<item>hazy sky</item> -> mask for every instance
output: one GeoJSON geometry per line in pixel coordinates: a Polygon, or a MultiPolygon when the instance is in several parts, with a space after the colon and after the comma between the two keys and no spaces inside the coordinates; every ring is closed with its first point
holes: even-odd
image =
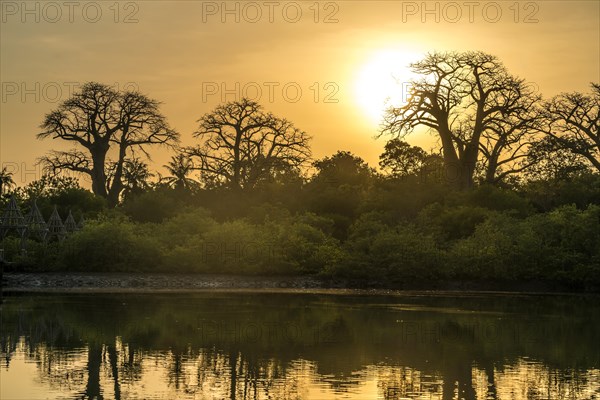
{"type": "MultiPolygon", "coordinates": [[[[600,1],[460,1],[456,2],[364,1],[275,1],[239,2],[165,1],[29,2],[1,0],[0,71],[2,86],[0,125],[0,162],[16,172],[17,185],[36,178],[34,162],[50,148],[67,148],[53,140],[38,141],[34,139],[44,115],[66,99],[75,86],[91,80],[134,88],[164,103],[162,109],[172,126],[182,134],[183,144],[191,144],[197,119],[223,101],[239,99],[243,94],[256,98],[266,109],[290,120],[313,137],[312,145],[315,158],[326,156],[340,149],[354,152],[375,166],[386,140],[373,138],[378,129],[377,114],[387,97],[401,97],[402,83],[410,78],[406,65],[431,50],[482,50],[498,56],[512,73],[532,81],[547,98],[562,91],[587,91],[590,81],[600,81],[600,1]]],[[[428,149],[434,139],[426,134],[418,134],[407,139],[428,149]]],[[[153,151],[153,167],[164,164],[170,155],[162,151],[153,151]]]]}

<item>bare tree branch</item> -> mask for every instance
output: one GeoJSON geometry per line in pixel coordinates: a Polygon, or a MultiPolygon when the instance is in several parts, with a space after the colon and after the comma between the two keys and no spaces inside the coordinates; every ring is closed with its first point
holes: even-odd
{"type": "Polygon", "coordinates": [[[82,147],[83,151],[78,149],[67,152],[53,152],[39,161],[55,171],[66,169],[88,175],[91,179],[93,192],[108,199],[108,203],[112,206],[116,205],[122,192],[126,187],[124,180],[124,169],[127,158],[136,157],[132,154],[137,150],[148,156],[147,145],[164,145],[171,146],[178,142],[179,134],[168,126],[166,119],[159,111],[160,103],[136,92],[117,92],[109,86],[93,82],[89,82],[82,86],[81,90],[60,105],[57,110],[48,113],[40,126],[42,131],[36,136],[40,139],[50,138],[71,141],[82,147]],[[109,162],[109,150],[116,154],[115,162],[109,162]]]}
{"type": "Polygon", "coordinates": [[[289,167],[298,168],[308,161],[311,155],[308,143],[310,138],[305,132],[298,129],[289,121],[264,112],[259,104],[246,98],[241,100],[220,105],[210,113],[204,115],[199,121],[199,129],[193,134],[200,142],[197,146],[185,148],[187,156],[200,160],[195,168],[202,172],[205,181],[229,186],[235,188],[250,188],[273,176],[274,171],[289,167]]]}

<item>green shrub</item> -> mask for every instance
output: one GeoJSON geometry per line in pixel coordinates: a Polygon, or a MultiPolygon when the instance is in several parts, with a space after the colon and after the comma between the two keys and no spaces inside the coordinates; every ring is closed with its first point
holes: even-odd
{"type": "Polygon", "coordinates": [[[278,248],[283,258],[292,268],[291,272],[304,274],[306,273],[315,274],[320,272],[339,262],[342,256],[338,241],[325,233],[320,229],[308,223],[304,222],[300,219],[288,224],[283,224],[278,227],[279,232],[278,239],[278,248]]]}
{"type": "Polygon", "coordinates": [[[159,223],[178,214],[182,204],[178,196],[178,192],[173,190],[157,189],[157,190],[146,192],[132,196],[125,201],[121,207],[124,213],[134,221],[141,222],[150,222],[159,223]]]}
{"type": "Polygon", "coordinates": [[[101,220],[88,223],[83,230],[74,234],[66,240],[62,246],[62,259],[66,268],[75,271],[151,271],[159,269],[162,263],[160,251],[156,241],[152,238],[140,235],[136,232],[134,224],[121,220],[101,220]]]}
{"type": "Polygon", "coordinates": [[[451,249],[451,262],[458,278],[506,280],[531,279],[566,283],[574,285],[597,285],[600,281],[599,271],[600,259],[600,207],[593,205],[584,210],[578,210],[575,205],[561,207],[548,213],[533,215],[523,220],[504,214],[496,214],[478,226],[473,235],[456,242],[451,249]]]}
{"type": "Polygon", "coordinates": [[[242,220],[237,220],[217,225],[205,234],[202,249],[202,261],[206,263],[207,271],[223,273],[260,274],[277,273],[286,273],[288,268],[279,250],[277,236],[271,229],[265,229],[266,225],[255,225],[242,220]]]}
{"type": "Polygon", "coordinates": [[[364,280],[365,282],[372,281],[388,284],[395,282],[400,283],[420,282],[438,279],[445,274],[445,252],[437,246],[433,236],[422,232],[412,225],[402,225],[391,227],[383,223],[377,215],[369,214],[361,217],[351,228],[349,237],[344,246],[347,256],[343,263],[328,269],[330,274],[347,278],[364,280]]]}
{"type": "Polygon", "coordinates": [[[458,205],[463,205],[473,207],[480,207],[496,211],[506,211],[518,216],[523,217],[531,215],[535,210],[528,200],[522,197],[517,193],[511,190],[497,187],[492,185],[487,184],[478,187],[470,191],[464,192],[454,192],[455,196],[449,200],[449,204],[458,205]]]}
{"type": "Polygon", "coordinates": [[[538,278],[542,275],[540,270],[541,263],[540,252],[542,248],[541,240],[530,228],[526,222],[507,214],[495,214],[475,228],[475,232],[470,236],[453,243],[449,251],[450,262],[454,277],[459,279],[486,280],[494,279],[499,280],[530,279],[538,278]]]}
{"type": "Polygon", "coordinates": [[[456,206],[447,206],[436,203],[424,208],[419,215],[417,219],[419,225],[425,230],[435,235],[440,241],[449,241],[456,240],[468,237],[474,233],[477,226],[482,223],[490,216],[494,214],[494,212],[482,207],[456,206]]]}

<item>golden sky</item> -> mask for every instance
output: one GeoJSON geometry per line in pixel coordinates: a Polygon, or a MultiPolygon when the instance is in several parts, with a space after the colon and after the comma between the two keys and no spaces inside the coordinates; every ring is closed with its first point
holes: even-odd
{"type": "MultiPolygon", "coordinates": [[[[35,159],[51,148],[66,148],[51,140],[39,141],[34,138],[44,114],[56,108],[75,86],[91,80],[134,88],[164,103],[162,109],[172,126],[181,133],[183,144],[192,144],[196,120],[224,100],[235,100],[244,94],[256,98],[266,109],[287,118],[311,135],[314,157],[322,157],[340,150],[350,150],[375,166],[386,140],[373,138],[378,129],[377,110],[387,97],[401,98],[403,82],[411,78],[406,65],[428,51],[481,50],[497,55],[512,73],[532,81],[546,98],[563,91],[587,91],[590,81],[600,81],[600,1],[442,1],[242,1],[142,1],[26,2],[1,0],[0,71],[2,86],[0,125],[0,163],[14,171],[17,185],[36,178],[35,159]]],[[[430,150],[434,138],[418,133],[407,140],[430,150]]],[[[153,151],[153,166],[159,167],[170,158],[165,151],[153,151]]]]}

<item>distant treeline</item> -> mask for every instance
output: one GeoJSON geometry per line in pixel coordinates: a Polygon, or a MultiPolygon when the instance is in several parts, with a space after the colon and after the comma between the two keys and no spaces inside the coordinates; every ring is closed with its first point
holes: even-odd
{"type": "MultiPolygon", "coordinates": [[[[20,240],[14,234],[4,240],[5,258],[17,261],[10,269],[37,271],[113,271],[184,272],[268,275],[314,275],[355,286],[412,287],[444,287],[445,281],[494,282],[510,286],[525,282],[539,282],[565,290],[597,290],[600,284],[600,175],[585,172],[565,179],[540,180],[512,188],[482,185],[467,191],[450,190],[445,183],[426,181],[417,175],[397,178],[376,174],[359,159],[348,153],[339,153],[331,157],[309,181],[270,182],[251,190],[171,188],[167,185],[156,185],[127,196],[116,209],[106,208],[104,200],[81,188],[73,180],[54,179],[54,184],[35,193],[37,204],[46,219],[55,203],[64,217],[70,209],[75,216],[86,215],[85,227],[60,242],[27,240],[27,255],[19,255],[20,240]]],[[[27,213],[31,198],[27,194],[39,181],[19,191],[23,210],[27,213]]]]}

